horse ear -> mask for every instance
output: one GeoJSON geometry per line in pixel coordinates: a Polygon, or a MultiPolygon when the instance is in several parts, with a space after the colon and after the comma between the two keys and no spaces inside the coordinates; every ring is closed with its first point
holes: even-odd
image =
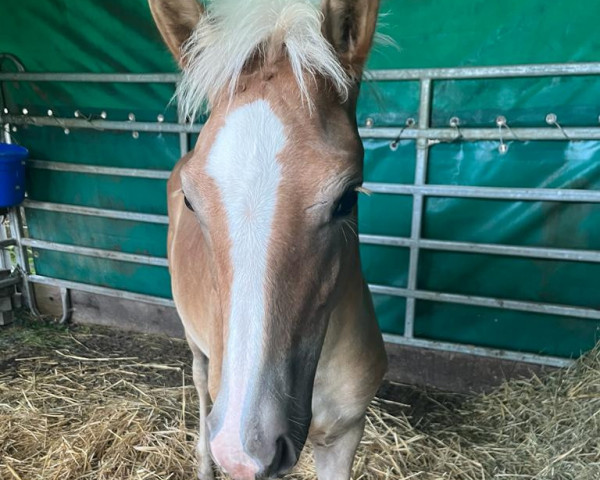
{"type": "Polygon", "coordinates": [[[352,77],[359,80],[371,48],[376,27],[379,5],[379,0],[322,0],[322,10],[324,15],[323,32],[325,36],[335,49],[342,63],[352,77]]]}
{"type": "Polygon", "coordinates": [[[148,0],[151,12],[155,22],[166,44],[179,64],[182,65],[181,46],[190,36],[199,21],[204,10],[201,4],[196,0],[148,0]]]}

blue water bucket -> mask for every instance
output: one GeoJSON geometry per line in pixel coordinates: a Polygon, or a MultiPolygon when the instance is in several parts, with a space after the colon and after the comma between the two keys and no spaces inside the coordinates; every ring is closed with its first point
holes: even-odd
{"type": "Polygon", "coordinates": [[[25,190],[25,160],[29,154],[27,148],[12,144],[0,143],[0,208],[15,206],[19,204],[24,200],[25,190]]]}

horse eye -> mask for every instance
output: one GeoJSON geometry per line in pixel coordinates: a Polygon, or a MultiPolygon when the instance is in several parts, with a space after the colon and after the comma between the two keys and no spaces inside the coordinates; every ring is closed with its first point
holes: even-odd
{"type": "Polygon", "coordinates": [[[184,202],[186,206],[189,210],[193,212],[194,210],[188,199],[184,193],[184,202]]]}
{"type": "Polygon", "coordinates": [[[357,202],[358,198],[358,193],[354,187],[353,187],[344,193],[338,202],[334,211],[333,216],[336,217],[343,217],[349,215],[353,210],[357,202]]]}

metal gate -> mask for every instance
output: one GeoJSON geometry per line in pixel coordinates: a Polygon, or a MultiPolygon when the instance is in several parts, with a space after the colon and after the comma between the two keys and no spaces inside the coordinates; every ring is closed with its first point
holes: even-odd
{"type": "MultiPolygon", "coordinates": [[[[423,338],[415,330],[416,305],[421,301],[488,307],[495,309],[557,315],[566,319],[585,319],[600,326],[600,308],[454,293],[419,287],[420,262],[424,251],[435,251],[490,255],[505,258],[528,258],[600,264],[600,250],[537,247],[423,238],[426,201],[433,198],[453,198],[503,200],[515,202],[552,202],[600,204],[600,191],[586,188],[522,188],[428,183],[428,166],[430,153],[437,145],[484,141],[493,142],[500,156],[514,145],[528,141],[574,142],[585,140],[600,141],[600,126],[563,127],[555,113],[547,112],[546,127],[513,127],[501,111],[497,114],[495,128],[471,128],[462,124],[459,117],[450,118],[447,127],[431,126],[434,82],[445,80],[503,79],[511,78],[600,76],[600,63],[582,63],[460,68],[369,71],[368,80],[380,82],[419,82],[419,114],[407,119],[403,128],[378,128],[367,118],[360,134],[364,141],[384,141],[393,152],[404,142],[413,142],[415,153],[414,180],[410,183],[367,181],[365,185],[373,194],[409,197],[412,201],[409,237],[360,233],[361,244],[382,246],[406,250],[408,254],[407,284],[403,287],[378,283],[369,284],[373,294],[405,298],[405,308],[402,334],[385,333],[386,341],[399,344],[556,366],[566,366],[572,361],[567,358],[423,338]]],[[[43,201],[28,198],[21,209],[13,209],[10,215],[13,239],[3,240],[5,246],[15,242],[17,246],[17,258],[30,304],[35,310],[35,303],[29,285],[35,283],[62,287],[63,303],[68,308],[68,289],[169,306],[174,306],[170,298],[127,291],[122,288],[36,274],[31,268],[31,252],[45,251],[58,252],[167,269],[167,259],[161,256],[122,252],[117,250],[56,242],[40,236],[23,235],[23,218],[41,211],[164,225],[168,223],[165,215],[43,201]]],[[[46,115],[31,115],[25,107],[18,112],[9,110],[3,105],[0,121],[9,140],[11,130],[27,126],[61,129],[67,134],[71,129],[96,130],[98,135],[110,131],[129,131],[134,138],[144,132],[179,135],[181,156],[186,153],[192,137],[200,131],[201,125],[186,124],[180,116],[176,123],[167,121],[160,114],[155,121],[139,122],[132,116],[126,121],[111,121],[101,117],[91,118],[76,111],[74,117],[59,116],[49,109],[46,115]]],[[[24,72],[0,73],[0,83],[15,82],[140,83],[177,83],[178,74],[149,74],[29,73],[24,72]]],[[[67,172],[165,181],[170,171],[133,168],[122,168],[34,159],[29,162],[29,170],[67,172]]]]}

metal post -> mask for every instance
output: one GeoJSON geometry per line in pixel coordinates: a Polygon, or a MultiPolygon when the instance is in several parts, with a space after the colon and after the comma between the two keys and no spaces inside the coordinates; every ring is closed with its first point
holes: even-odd
{"type": "Polygon", "coordinates": [[[10,257],[10,255],[7,249],[9,245],[9,238],[6,227],[5,223],[5,219],[7,218],[4,214],[0,214],[0,269],[7,269],[12,267],[12,263],[10,257]]]}
{"type": "MultiPolygon", "coordinates": [[[[413,197],[411,232],[411,240],[408,275],[407,290],[412,291],[417,290],[417,285],[419,254],[419,240],[421,235],[424,200],[423,194],[419,192],[414,192],[413,197]]],[[[428,77],[420,80],[420,93],[419,116],[418,128],[421,130],[427,129],[430,124],[431,98],[431,88],[432,82],[428,77]]],[[[427,139],[420,137],[417,141],[416,155],[415,178],[414,185],[421,186],[426,183],[428,155],[429,153],[429,143],[427,139]]],[[[406,299],[406,306],[404,336],[408,338],[412,338],[414,334],[415,305],[416,300],[413,296],[406,299]]]]}
{"type": "Polygon", "coordinates": [[[22,279],[22,289],[26,303],[34,315],[38,316],[40,315],[37,309],[33,289],[27,277],[32,273],[29,264],[29,256],[26,247],[22,245],[23,231],[21,212],[21,207],[12,207],[9,212],[9,220],[11,232],[11,237],[15,239],[17,243],[15,250],[17,263],[22,279]]]}
{"type": "Polygon", "coordinates": [[[8,123],[6,123],[2,125],[3,135],[3,142],[6,143],[11,143],[10,126],[8,123]]]}

